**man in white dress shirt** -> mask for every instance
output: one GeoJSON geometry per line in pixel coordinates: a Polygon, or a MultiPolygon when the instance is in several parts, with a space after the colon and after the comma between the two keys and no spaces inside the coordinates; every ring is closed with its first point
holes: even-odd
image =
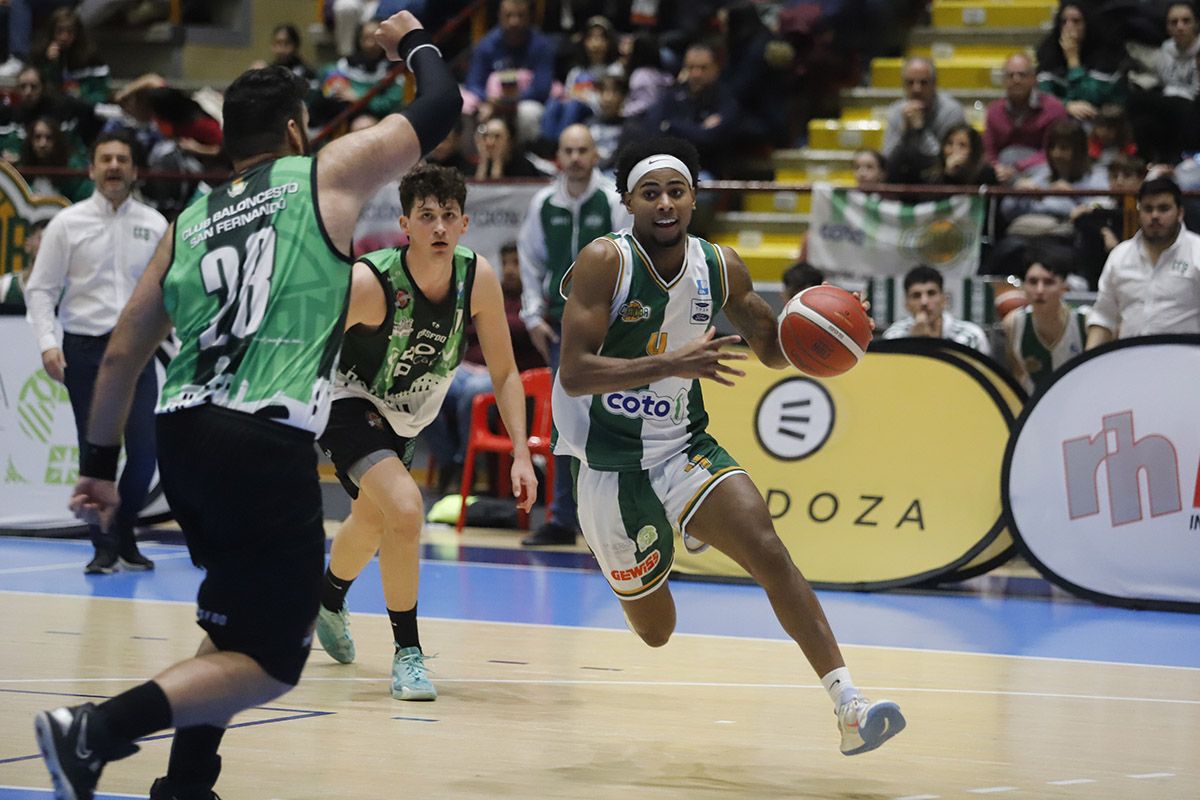
{"type": "Polygon", "coordinates": [[[1088,318],[1087,350],[1118,338],[1174,333],[1200,333],[1200,236],[1184,228],[1181,189],[1172,178],[1162,177],[1144,182],[1138,192],[1139,231],[1133,238],[1116,246],[1109,255],[1099,280],[1099,295],[1088,318]]]}
{"type": "MultiPolygon", "coordinates": [[[[94,385],[110,332],[169,224],[160,213],[130,196],[136,177],[132,139],[125,133],[102,134],[95,143],[89,173],[97,188],[91,197],[62,210],[48,224],[26,290],[27,319],[34,330],[46,372],[67,388],[81,445],[84,439],[94,385]]],[[[119,569],[150,570],[154,563],[138,552],[133,527],[155,470],[154,408],[158,394],[153,362],[140,375],[124,437],[126,461],[119,484],[121,506],[111,531],[89,527],[96,554],[84,569],[87,574],[109,574],[119,569]]]]}

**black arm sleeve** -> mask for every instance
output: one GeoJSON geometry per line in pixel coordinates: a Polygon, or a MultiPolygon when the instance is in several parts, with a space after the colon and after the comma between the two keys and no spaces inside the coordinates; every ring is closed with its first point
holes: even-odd
{"type": "Polygon", "coordinates": [[[399,51],[405,58],[416,79],[416,95],[412,103],[401,112],[411,123],[418,137],[422,155],[428,154],[449,134],[461,113],[462,98],[456,81],[436,48],[431,46],[420,46],[432,43],[429,33],[421,28],[407,34],[400,44],[399,51]]]}

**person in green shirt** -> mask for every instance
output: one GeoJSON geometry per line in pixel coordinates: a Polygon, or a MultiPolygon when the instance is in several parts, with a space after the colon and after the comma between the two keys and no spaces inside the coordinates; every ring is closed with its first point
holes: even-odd
{"type": "Polygon", "coordinates": [[[425,165],[409,173],[399,185],[403,216],[398,220],[410,244],[370,253],[360,258],[377,276],[382,289],[374,319],[348,331],[339,363],[330,422],[320,442],[352,500],[351,512],[334,539],[322,589],[316,632],[327,653],[340,663],[352,663],[356,654],[344,598],[351,584],[378,550],[385,598],[395,640],[391,693],[398,700],[435,700],[438,694],[427,674],[417,626],[420,537],[425,512],[420,491],[409,471],[417,435],[437,417],[466,349],[466,326],[473,321],[492,381],[501,417],[515,446],[511,478],[518,504],[527,512],[533,504],[537,485],[527,444],[524,391],[514,357],[500,280],[490,262],[458,244],[470,221],[463,212],[467,191],[462,175],[447,167],[425,165]]]}

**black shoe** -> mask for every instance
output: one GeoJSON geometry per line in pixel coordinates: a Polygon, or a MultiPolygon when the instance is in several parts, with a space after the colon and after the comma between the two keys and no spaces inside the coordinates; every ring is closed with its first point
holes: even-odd
{"type": "Polygon", "coordinates": [[[535,532],[521,541],[522,546],[542,546],[565,545],[574,545],[576,541],[576,534],[574,530],[552,522],[546,522],[535,532]]]}
{"type": "Polygon", "coordinates": [[[187,785],[175,784],[170,778],[164,776],[156,779],[149,792],[149,800],[220,800],[219,796],[209,786],[187,785]]]}
{"type": "Polygon", "coordinates": [[[96,705],[88,703],[78,706],[39,712],[35,718],[35,733],[38,745],[52,780],[56,800],[92,800],[95,788],[104,765],[109,761],[130,755],[139,749],[131,743],[115,744],[109,743],[103,748],[96,743],[104,740],[106,732],[103,722],[96,714],[96,705]]]}
{"type": "Polygon", "coordinates": [[[95,554],[92,560],[86,565],[84,570],[85,574],[112,574],[118,571],[118,558],[117,554],[111,551],[98,549],[95,554]]]}
{"type": "Polygon", "coordinates": [[[149,571],[154,569],[154,562],[140,553],[135,543],[131,543],[121,548],[118,556],[118,560],[121,568],[130,571],[149,571]]]}

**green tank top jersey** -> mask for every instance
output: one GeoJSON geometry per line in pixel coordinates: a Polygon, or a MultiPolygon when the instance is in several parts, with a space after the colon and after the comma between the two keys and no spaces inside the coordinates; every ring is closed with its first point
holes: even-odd
{"type": "Polygon", "coordinates": [[[353,396],[371,401],[385,415],[398,436],[417,436],[437,415],[466,349],[466,328],[471,318],[470,299],[476,271],[477,255],[467,247],[456,247],[452,262],[451,285],[443,301],[435,303],[427,298],[413,278],[407,262],[408,246],[372,252],[360,258],[375,270],[390,301],[385,322],[375,331],[347,334],[337,372],[334,400],[353,396]]]}
{"type": "MultiPolygon", "coordinates": [[[[552,399],[556,454],[573,456],[597,471],[647,470],[687,449],[695,437],[706,429],[708,420],[698,379],[669,377],[641,387],[598,395],[571,397],[565,393],[556,377],[552,399]]],[[[620,255],[619,275],[610,308],[609,330],[598,354],[602,356],[630,359],[673,351],[704,335],[725,303],[728,290],[727,267],[720,248],[700,238],[688,236],[684,266],[671,281],[664,280],[632,233],[622,232],[603,237],[615,245],[620,255]]]]}
{"type": "Polygon", "coordinates": [[[190,204],[176,220],[173,260],[163,280],[163,301],[181,343],[179,354],[168,366],[157,412],[161,413],[209,404],[260,416],[319,435],[325,427],[332,395],[332,379],[342,338],[350,286],[350,260],[338,252],[327,234],[317,208],[316,161],[310,157],[285,157],[262,164],[190,204]]]}
{"type": "Polygon", "coordinates": [[[1040,388],[1051,382],[1054,371],[1070,359],[1084,351],[1086,340],[1086,311],[1075,308],[1070,309],[1065,329],[1057,342],[1047,345],[1038,335],[1033,324],[1032,307],[1026,306],[1015,311],[1012,345],[1015,357],[1024,367],[1035,389],[1040,388]]]}

